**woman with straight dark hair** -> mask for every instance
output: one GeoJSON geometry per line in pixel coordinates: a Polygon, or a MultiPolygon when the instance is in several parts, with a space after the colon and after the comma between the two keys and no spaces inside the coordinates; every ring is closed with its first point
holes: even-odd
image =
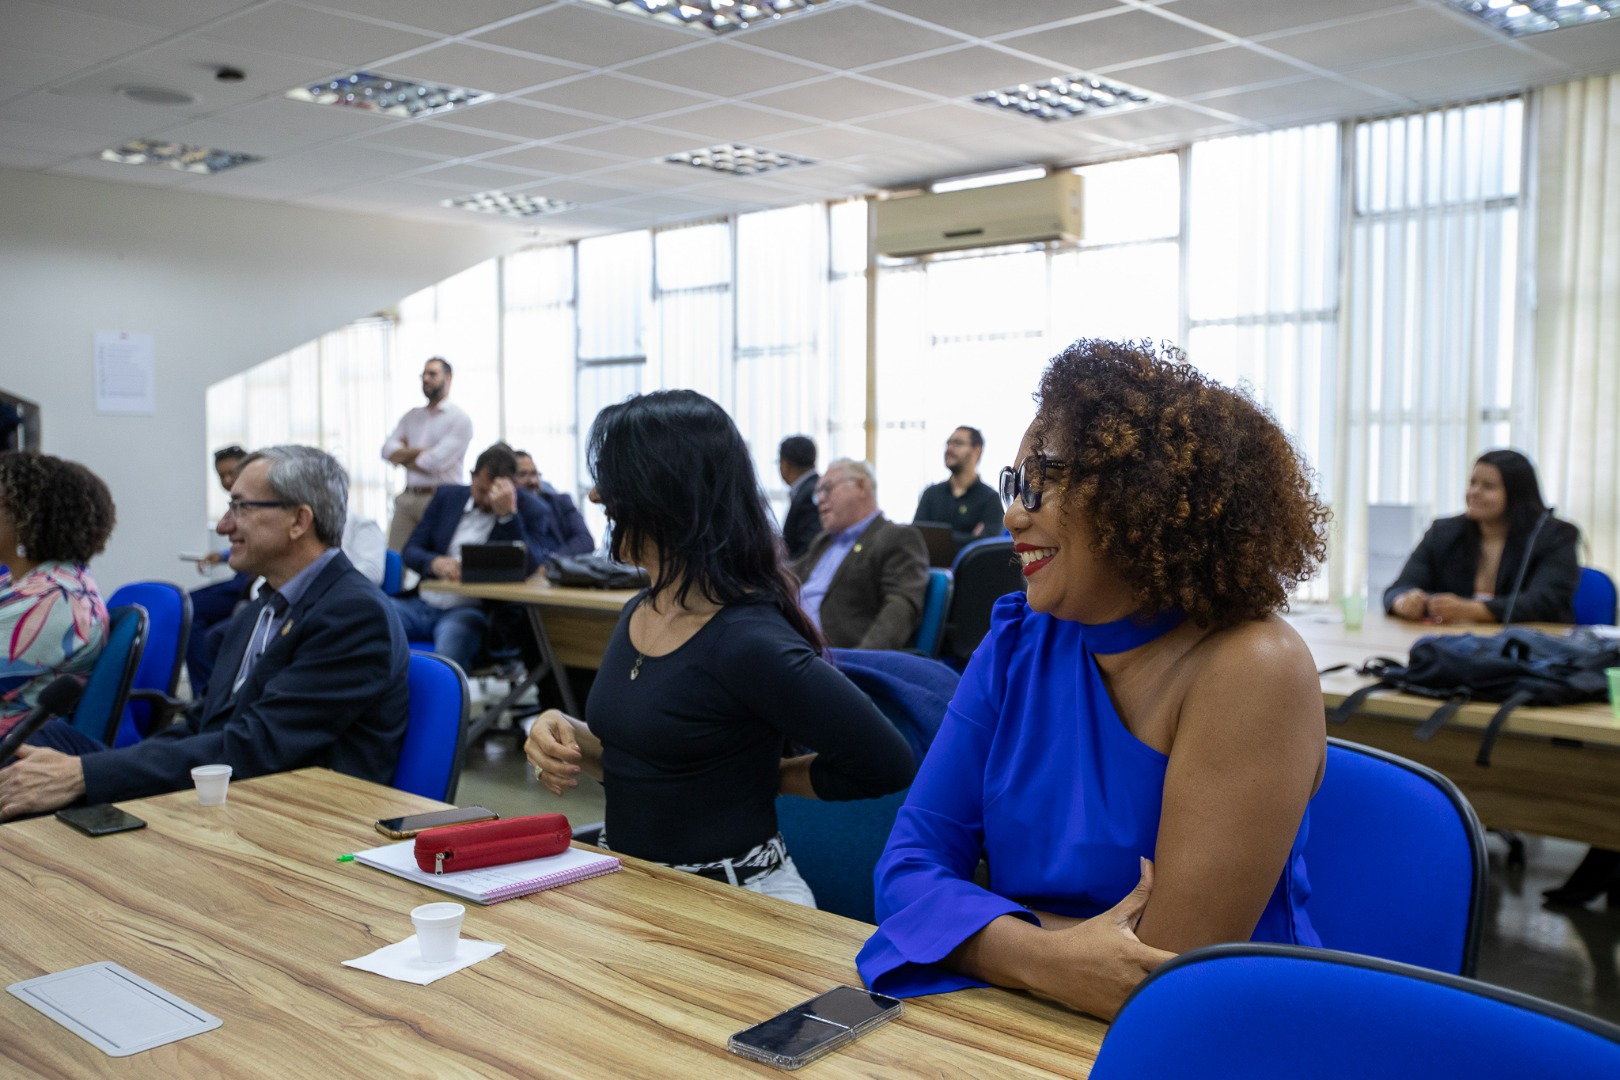
{"type": "Polygon", "coordinates": [[[797,588],[778,560],[774,530],[746,445],[729,416],[715,402],[690,390],[669,390],[638,396],[600,411],[590,431],[587,454],[594,482],[591,499],[603,505],[610,519],[612,555],[647,569],[651,585],[624,608],[590,693],[584,722],[552,709],[541,716],[530,731],[526,753],[546,788],[561,796],[583,771],[603,781],[607,803],[603,847],[814,907],[777,828],[774,799],[780,793],[835,800],[876,797],[905,787],[916,769],[908,744],[871,702],[822,657],[820,638],[797,604],[797,588]],[[813,749],[786,757],[790,744],[813,749]]]}
{"type": "Polygon", "coordinates": [[[1407,621],[1430,620],[1441,623],[1574,622],[1573,600],[1580,576],[1577,560],[1578,528],[1557,518],[1543,501],[1534,467],[1525,454],[1506,448],[1483,453],[1475,463],[1468,485],[1464,514],[1435,521],[1383,597],[1386,611],[1407,621]]]}

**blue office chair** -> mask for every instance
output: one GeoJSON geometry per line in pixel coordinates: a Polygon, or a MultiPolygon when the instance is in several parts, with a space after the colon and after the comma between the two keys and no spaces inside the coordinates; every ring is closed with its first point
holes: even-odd
{"type": "Polygon", "coordinates": [[[391,596],[398,595],[403,589],[403,563],[401,553],[390,549],[385,552],[385,564],[383,580],[380,586],[385,595],[391,596]]]}
{"type": "Polygon", "coordinates": [[[950,571],[942,568],[931,568],[918,628],[908,647],[931,658],[938,655],[953,590],[953,579],[950,571]]]}
{"type": "Polygon", "coordinates": [[[1259,1077],[1310,1077],[1314,1080],[1424,1080],[1441,1075],[1475,1080],[1524,1080],[1531,1077],[1620,1077],[1620,1027],[1543,1000],[1473,980],[1364,956],[1287,945],[1237,944],[1194,950],[1166,963],[1136,987],[1107,1033],[1090,1075],[1093,1080],[1151,1077],[1195,1077],[1199,1080],[1235,1080],[1259,1077]]]}
{"type": "MultiPolygon", "coordinates": [[[[818,908],[868,923],[875,923],[873,873],[909,789],[875,799],[829,802],[786,795],[777,797],[777,820],[795,864],[815,896],[818,908]]],[[[907,737],[920,761],[940,724],[958,678],[955,673],[943,664],[907,653],[833,649],[833,660],[850,680],[870,695],[887,718],[907,737]]]]}
{"type": "Polygon", "coordinates": [[[1614,581],[1603,571],[1590,567],[1582,567],[1573,605],[1576,624],[1585,625],[1612,625],[1616,623],[1617,605],[1617,590],[1614,581]]]}
{"type": "Polygon", "coordinates": [[[89,737],[110,745],[115,737],[143,651],[148,623],[146,610],[138,604],[109,608],[109,627],[101,652],[86,682],[84,692],[71,720],[72,726],[89,737]]]}
{"type": "Polygon", "coordinates": [[[1484,834],[1472,806],[1449,779],[1421,765],[1374,748],[1330,738],[1323,783],[1309,805],[1309,829],[1303,852],[1311,893],[1306,910],[1323,946],[1471,977],[1476,969],[1483,923],[1487,868],[1484,834]]]}
{"type": "Polygon", "coordinates": [[[1014,543],[1008,536],[975,540],[963,547],[952,568],[954,585],[940,656],[955,667],[962,668],[988,631],[992,607],[998,598],[1023,589],[1022,573],[1014,554],[1014,543]]]}
{"type": "Polygon", "coordinates": [[[116,590],[108,600],[109,608],[138,604],[148,613],[147,638],[113,745],[119,747],[130,745],[167,724],[174,712],[184,704],[174,697],[184,660],[192,616],[190,595],[178,585],[169,582],[148,581],[128,584],[116,590]]]}
{"type": "Polygon", "coordinates": [[[435,653],[411,653],[408,674],[410,704],[407,732],[390,786],[439,801],[453,802],[461,773],[469,708],[468,684],[464,674],[456,663],[435,653]]]}

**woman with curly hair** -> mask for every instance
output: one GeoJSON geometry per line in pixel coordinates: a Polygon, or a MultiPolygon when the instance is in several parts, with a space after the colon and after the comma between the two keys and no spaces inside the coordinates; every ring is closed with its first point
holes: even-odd
{"type": "Polygon", "coordinates": [[[1307,806],[1326,762],[1323,705],[1312,658],[1300,638],[1274,613],[1324,553],[1327,517],[1293,448],[1271,418],[1244,395],[1208,381],[1173,349],[1079,340],[1050,363],[1040,385],[1037,414],[1001,484],[1006,517],[1028,590],[997,601],[990,632],[970,662],[876,870],[878,929],[859,955],[860,972],[874,990],[906,997],[988,984],[1025,989],[1102,1017],[1111,1017],[1141,978],[1174,953],[1220,941],[1265,940],[1317,945],[1305,907],[1308,891],[1301,852],[1307,806]]]}
{"type": "Polygon", "coordinates": [[[82,465],[35,453],[15,451],[0,453],[0,560],[6,564],[0,575],[0,735],[31,710],[40,691],[61,673],[88,674],[100,653],[108,626],[107,610],[85,564],[104,548],[115,521],[114,503],[104,483],[82,465]]]}

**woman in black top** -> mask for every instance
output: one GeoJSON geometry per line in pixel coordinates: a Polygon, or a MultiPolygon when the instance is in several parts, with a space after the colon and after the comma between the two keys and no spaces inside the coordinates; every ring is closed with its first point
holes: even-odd
{"type": "Polygon", "coordinates": [[[652,585],[628,605],[616,626],[588,700],[585,723],[551,709],[532,727],[525,752],[548,790],[561,796],[582,770],[603,780],[607,802],[603,842],[618,851],[814,906],[813,898],[788,858],[776,824],[775,797],[782,793],[836,800],[874,797],[904,788],[916,771],[909,745],[867,698],[822,658],[819,636],[797,606],[796,588],[779,563],[767,507],[745,444],[731,419],[716,403],[690,390],[642,395],[600,411],[589,435],[588,458],[595,485],[591,495],[609,514],[613,556],[646,567],[652,585]],[[789,745],[811,748],[787,757],[789,745]]]}
{"type": "Polygon", "coordinates": [[[1574,622],[1573,601],[1580,574],[1576,552],[1580,531],[1573,525],[1555,518],[1542,499],[1534,467],[1524,455],[1514,450],[1492,450],[1480,456],[1469,479],[1465,514],[1435,521],[1383,597],[1386,611],[1403,619],[1442,622],[1574,622]]]}

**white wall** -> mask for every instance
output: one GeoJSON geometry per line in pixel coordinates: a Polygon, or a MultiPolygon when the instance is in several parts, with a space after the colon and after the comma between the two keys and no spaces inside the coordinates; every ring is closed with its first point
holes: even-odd
{"type": "Polygon", "coordinates": [[[109,483],[120,519],[107,550],[92,566],[105,594],[131,579],[156,578],[195,584],[195,574],[175,557],[199,546],[208,471],[204,403],[207,386],[488,258],[523,246],[523,234],[513,227],[448,227],[0,169],[0,387],[42,405],[43,450],[82,462],[109,483]],[[154,334],[156,412],[148,417],[102,416],[94,412],[92,349],[98,330],[133,330],[154,334]]]}

